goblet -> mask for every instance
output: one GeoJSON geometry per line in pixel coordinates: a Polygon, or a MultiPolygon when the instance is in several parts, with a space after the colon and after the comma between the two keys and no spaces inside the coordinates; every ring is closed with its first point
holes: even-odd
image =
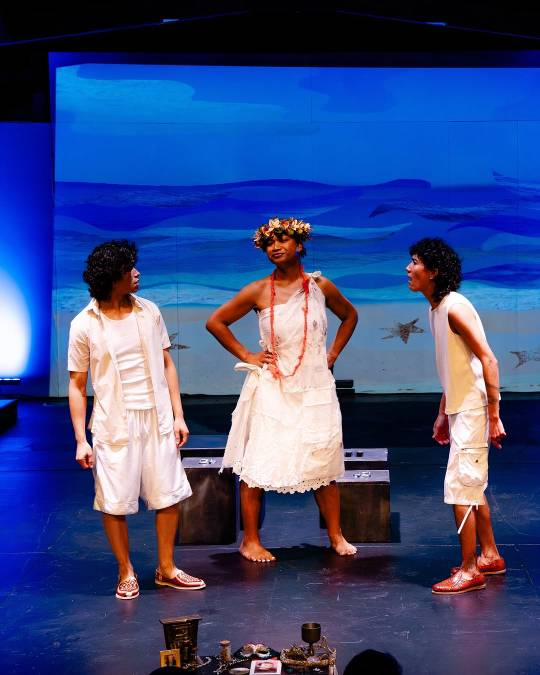
{"type": "Polygon", "coordinates": [[[314,653],[314,649],[313,644],[319,642],[321,635],[321,624],[311,622],[302,624],[301,630],[302,640],[309,644],[308,655],[313,657],[314,653]]]}

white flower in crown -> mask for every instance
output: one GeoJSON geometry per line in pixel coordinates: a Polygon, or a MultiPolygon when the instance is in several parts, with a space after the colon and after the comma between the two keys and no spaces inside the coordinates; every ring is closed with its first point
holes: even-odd
{"type": "Polygon", "coordinates": [[[283,219],[275,218],[271,219],[266,223],[260,226],[254,234],[253,239],[255,246],[261,248],[268,239],[275,234],[286,234],[290,236],[297,235],[302,242],[309,238],[311,230],[310,224],[298,219],[289,218],[283,219]]]}

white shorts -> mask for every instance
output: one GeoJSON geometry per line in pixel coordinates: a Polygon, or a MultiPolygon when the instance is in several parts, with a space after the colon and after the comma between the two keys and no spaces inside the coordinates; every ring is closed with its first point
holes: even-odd
{"type": "Polygon", "coordinates": [[[444,485],[444,502],[448,504],[465,505],[481,505],[485,503],[484,493],[488,483],[489,422],[486,407],[456,413],[448,416],[451,442],[448,462],[444,485]]]}
{"type": "Polygon", "coordinates": [[[137,512],[139,507],[139,496],[145,501],[149,510],[162,509],[175,504],[189,497],[192,492],[181,462],[180,453],[176,445],[173,431],[164,435],[159,434],[156,410],[153,408],[148,410],[127,410],[128,433],[129,441],[126,446],[111,446],[93,438],[95,492],[94,509],[113,515],[129,515],[137,512]]]}

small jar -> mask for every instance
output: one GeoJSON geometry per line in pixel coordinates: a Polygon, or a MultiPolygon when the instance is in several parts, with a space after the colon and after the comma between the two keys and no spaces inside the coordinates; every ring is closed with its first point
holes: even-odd
{"type": "Polygon", "coordinates": [[[228,662],[232,660],[231,651],[231,644],[230,640],[220,640],[220,661],[224,662],[228,662]]]}

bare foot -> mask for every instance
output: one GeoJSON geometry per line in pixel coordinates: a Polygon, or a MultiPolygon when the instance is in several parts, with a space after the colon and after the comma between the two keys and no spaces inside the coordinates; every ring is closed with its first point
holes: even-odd
{"type": "Polygon", "coordinates": [[[265,548],[264,548],[260,542],[253,542],[247,543],[243,540],[239,549],[242,556],[248,560],[256,562],[262,562],[266,563],[275,561],[277,559],[265,548]]]}
{"type": "Polygon", "coordinates": [[[344,556],[351,555],[355,555],[357,551],[356,547],[348,542],[341,534],[339,537],[334,538],[330,540],[331,546],[335,551],[339,555],[344,556]]]}

